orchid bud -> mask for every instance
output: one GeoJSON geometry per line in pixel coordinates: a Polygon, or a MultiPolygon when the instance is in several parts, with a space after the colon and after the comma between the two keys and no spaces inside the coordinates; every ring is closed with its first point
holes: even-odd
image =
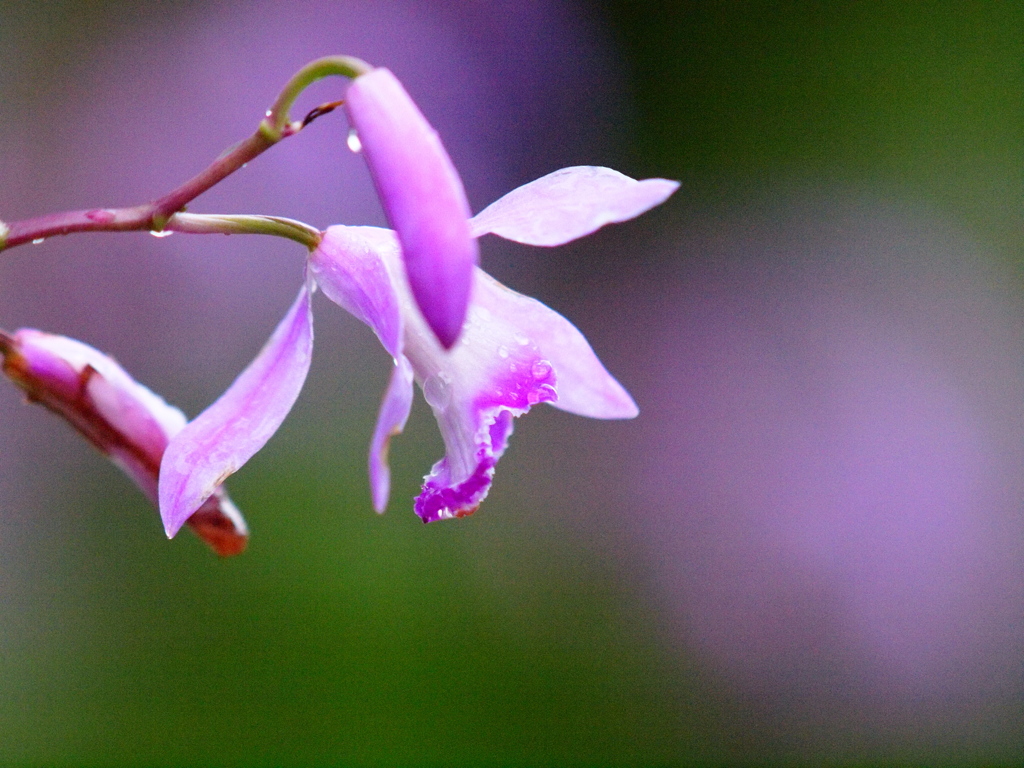
{"type": "MultiPolygon", "coordinates": [[[[62,417],[102,453],[108,456],[156,503],[160,462],[170,439],[185,427],[187,420],[183,413],[131,378],[112,358],[76,340],[31,329],[21,329],[12,335],[0,332],[0,352],[3,356],[3,373],[26,392],[28,401],[38,403],[62,417]]],[[[240,554],[247,545],[248,532],[244,518],[219,486],[214,494],[188,519],[188,525],[220,556],[240,554]]]]}
{"type": "Polygon", "coordinates": [[[432,331],[445,348],[451,348],[459,338],[466,315],[479,248],[469,229],[470,210],[462,183],[437,134],[391,71],[380,67],[354,79],[347,92],[345,106],[350,122],[355,130],[389,222],[397,234],[403,253],[406,272],[415,301],[432,331]]]}

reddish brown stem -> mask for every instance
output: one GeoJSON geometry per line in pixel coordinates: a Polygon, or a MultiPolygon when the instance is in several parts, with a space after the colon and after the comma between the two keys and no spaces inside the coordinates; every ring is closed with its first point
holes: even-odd
{"type": "Polygon", "coordinates": [[[331,102],[316,107],[301,121],[291,121],[288,113],[298,95],[313,82],[322,78],[336,75],[354,78],[371,70],[370,65],[356,58],[343,56],[329,56],[311,62],[297,72],[286,84],[254,134],[219,157],[199,174],[169,193],[147,204],[122,208],[78,210],[53,214],[6,224],[0,220],[0,250],[58,235],[82,232],[150,230],[161,232],[173,215],[181,211],[192,200],[284,138],[295,134],[318,117],[335,109],[342,102],[331,102]]]}
{"type": "Polygon", "coordinates": [[[147,204],[121,208],[98,208],[62,212],[9,223],[0,222],[0,251],[29,242],[38,242],[52,236],[83,232],[147,231],[162,231],[173,214],[182,210],[187,204],[281,140],[297,133],[318,117],[333,111],[341,102],[330,102],[314,108],[303,121],[289,122],[286,115],[276,121],[285,123],[282,129],[269,119],[263,121],[255,133],[219,157],[200,173],[167,194],[147,204]]]}
{"type": "MultiPolygon", "coordinates": [[[[53,236],[83,232],[151,230],[161,231],[169,218],[192,200],[277,143],[259,130],[213,162],[202,172],[161,198],[143,205],[112,209],[92,209],[63,212],[10,223],[6,238],[0,239],[0,250],[53,236]]],[[[282,138],[292,133],[287,131],[282,138]]]]}

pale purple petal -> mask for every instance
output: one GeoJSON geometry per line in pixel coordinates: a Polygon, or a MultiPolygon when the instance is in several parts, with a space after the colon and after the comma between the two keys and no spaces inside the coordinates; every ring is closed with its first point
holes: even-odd
{"type": "Polygon", "coordinates": [[[311,359],[313,336],[309,281],[303,285],[294,304],[259,354],[222,396],[202,413],[171,441],[161,463],[159,486],[160,510],[168,536],[173,537],[180,527],[227,477],[236,471],[263,446],[278,428],[296,400],[307,375],[311,359]]]}
{"type": "Polygon", "coordinates": [[[390,471],[388,461],[388,450],[390,439],[401,433],[405,426],[411,409],[413,396],[413,371],[410,363],[404,355],[400,355],[395,361],[389,384],[383,399],[376,424],[369,454],[369,476],[374,507],[378,513],[385,511],[390,493],[390,471]]]}
{"type": "Polygon", "coordinates": [[[521,243],[542,246],[557,246],[592,233],[604,225],[629,220],[662,203],[679,187],[678,182],[662,179],[635,180],[611,169],[591,166],[579,166],[562,169],[515,189],[480,212],[470,222],[472,234],[477,237],[490,233],[521,243]]]}
{"type": "Polygon", "coordinates": [[[478,269],[473,302],[460,342],[446,354],[422,327],[422,319],[407,317],[406,350],[424,394],[437,419],[447,455],[433,466],[415,503],[415,511],[426,522],[471,514],[488,494],[496,463],[504,451],[515,419],[536,404],[556,400],[557,374],[539,346],[519,332],[519,318],[501,311],[507,308],[494,302],[480,304],[479,297],[488,295],[488,284],[494,281],[478,269]]]}
{"type": "Polygon", "coordinates": [[[459,337],[469,302],[473,268],[478,260],[478,247],[468,228],[470,212],[461,181],[438,136],[393,74],[381,67],[354,79],[346,94],[345,109],[356,132],[386,214],[401,243],[406,270],[413,295],[430,327],[444,346],[449,349],[459,337]]]}
{"type": "MultiPolygon", "coordinates": [[[[118,433],[132,436],[132,453],[141,450],[148,457],[161,457],[170,439],[184,428],[187,420],[181,410],[169,405],[161,398],[132,380],[125,380],[111,375],[112,371],[103,372],[94,368],[98,374],[89,376],[85,384],[85,392],[97,412],[118,433]]],[[[152,498],[156,500],[154,493],[148,493],[152,498]]]]}
{"type": "Polygon", "coordinates": [[[398,298],[386,263],[399,264],[399,247],[393,231],[378,228],[334,226],[327,229],[320,244],[310,256],[309,265],[311,273],[326,296],[373,329],[386,350],[396,359],[401,355],[402,335],[403,328],[398,298]]]}
{"type": "Polygon", "coordinates": [[[640,412],[628,393],[604,367],[583,335],[571,322],[539,301],[506,288],[481,271],[475,290],[474,305],[488,310],[494,316],[514,319],[516,345],[535,345],[543,359],[535,364],[540,371],[548,364],[555,371],[557,399],[550,402],[554,407],[582,416],[605,419],[633,418],[640,412]]]}

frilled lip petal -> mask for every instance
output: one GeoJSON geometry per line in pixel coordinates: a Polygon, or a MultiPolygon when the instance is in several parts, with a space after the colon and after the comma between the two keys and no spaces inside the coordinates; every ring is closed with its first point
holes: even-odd
{"type": "Polygon", "coordinates": [[[313,338],[310,283],[307,279],[289,311],[259,354],[238,377],[223,395],[180,432],[170,443],[161,462],[159,485],[160,510],[168,537],[173,537],[182,525],[206,500],[223,480],[236,471],[263,446],[279,427],[296,400],[309,370],[313,338]]]}
{"type": "Polygon", "coordinates": [[[438,421],[447,453],[431,470],[415,503],[415,511],[426,523],[471,514],[488,494],[497,463],[505,449],[516,418],[538,403],[546,402],[567,411],[598,418],[630,418],[639,412],[631,397],[606,370],[580,332],[564,318],[541,303],[507,288],[477,269],[473,304],[461,341],[448,355],[434,354],[409,344],[407,350],[421,378],[424,394],[438,421]]]}
{"type": "Polygon", "coordinates": [[[477,237],[490,233],[521,243],[540,246],[558,246],[592,233],[606,224],[627,221],[664,202],[679,186],[678,182],[662,179],[635,180],[609,168],[589,166],[576,166],[559,170],[518,188],[493,203],[474,217],[470,223],[472,234],[477,237]]]}
{"type": "MultiPolygon", "coordinates": [[[[426,523],[447,519],[463,517],[473,514],[489,493],[497,463],[503,453],[513,429],[513,419],[529,409],[515,409],[499,405],[488,405],[471,414],[462,428],[475,424],[477,428],[469,443],[475,449],[469,474],[457,474],[454,465],[465,460],[450,448],[446,456],[436,463],[425,478],[421,491],[414,503],[414,511],[426,523]]],[[[443,433],[447,438],[445,422],[439,417],[443,433]]]]}
{"type": "Polygon", "coordinates": [[[381,405],[370,448],[368,466],[372,497],[375,510],[380,513],[386,509],[390,493],[390,471],[388,463],[388,448],[390,439],[404,429],[412,407],[414,374],[410,363],[404,355],[398,355],[391,377],[381,405]]]}
{"type": "Polygon", "coordinates": [[[354,79],[346,94],[345,110],[359,137],[362,149],[386,214],[402,245],[405,267],[412,293],[430,328],[444,347],[450,349],[460,334],[470,298],[473,268],[478,260],[478,247],[469,227],[470,210],[460,178],[438,136],[394,75],[381,67],[354,79]]]}

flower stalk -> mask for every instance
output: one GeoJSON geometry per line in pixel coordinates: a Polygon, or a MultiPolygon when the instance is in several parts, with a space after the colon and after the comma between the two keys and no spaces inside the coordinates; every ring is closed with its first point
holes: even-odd
{"type": "MultiPolygon", "coordinates": [[[[316,118],[333,110],[339,102],[332,102],[316,107],[301,121],[290,120],[289,112],[296,99],[304,89],[317,80],[334,75],[354,78],[371,70],[370,65],[353,57],[333,56],[316,60],[299,70],[286,84],[253,134],[224,153],[198,174],[158,199],[144,204],[118,208],[95,208],[61,212],[9,223],[0,222],[0,251],[55,236],[86,232],[162,231],[169,228],[172,217],[181,212],[193,200],[285,138],[296,134],[316,118]]],[[[286,227],[260,226],[256,233],[283,236],[306,244],[309,227],[302,225],[298,229],[286,227]]],[[[231,229],[231,225],[225,224],[229,231],[213,227],[196,229],[178,228],[173,230],[228,234],[251,230],[231,229]]],[[[186,222],[181,226],[190,227],[195,222],[186,222]]]]}
{"type": "Polygon", "coordinates": [[[197,214],[177,213],[168,220],[164,231],[170,231],[197,234],[255,234],[276,236],[292,240],[301,244],[312,250],[317,247],[322,239],[321,231],[300,221],[282,217],[250,215],[197,214]]]}

